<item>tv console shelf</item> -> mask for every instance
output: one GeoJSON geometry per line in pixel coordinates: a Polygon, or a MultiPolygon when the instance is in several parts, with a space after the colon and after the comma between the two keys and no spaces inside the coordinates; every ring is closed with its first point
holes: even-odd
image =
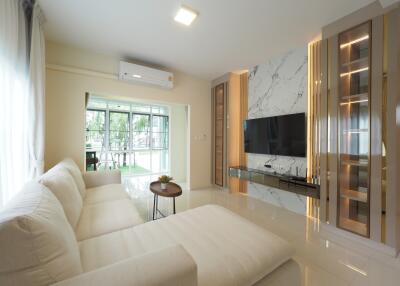
{"type": "Polygon", "coordinates": [[[318,199],[320,198],[320,186],[318,182],[313,182],[312,180],[296,178],[294,177],[276,173],[277,172],[271,172],[239,166],[240,167],[229,167],[229,176],[268,186],[290,192],[318,199]]]}

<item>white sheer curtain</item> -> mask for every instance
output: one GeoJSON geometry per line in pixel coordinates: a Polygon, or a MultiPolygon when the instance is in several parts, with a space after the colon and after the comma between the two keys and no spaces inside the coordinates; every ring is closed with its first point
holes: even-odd
{"type": "Polygon", "coordinates": [[[45,105],[45,40],[43,31],[44,17],[38,4],[36,3],[33,10],[32,19],[31,47],[30,52],[30,92],[28,104],[28,134],[29,160],[28,162],[29,178],[34,178],[42,174],[44,169],[44,159],[45,105]]]}
{"type": "Polygon", "coordinates": [[[24,183],[43,171],[44,111],[44,42],[41,27],[40,8],[36,5],[32,24],[36,27],[32,32],[32,51],[29,65],[30,48],[28,44],[28,28],[24,7],[30,1],[14,0],[0,0],[0,7],[0,207],[9,201],[21,188],[24,183]]]}
{"type": "Polygon", "coordinates": [[[28,175],[27,162],[28,147],[26,143],[26,137],[27,123],[26,116],[27,96],[29,92],[28,83],[28,74],[27,23],[21,1],[9,0],[1,0],[0,3],[0,195],[0,205],[4,205],[21,187],[28,175]]]}

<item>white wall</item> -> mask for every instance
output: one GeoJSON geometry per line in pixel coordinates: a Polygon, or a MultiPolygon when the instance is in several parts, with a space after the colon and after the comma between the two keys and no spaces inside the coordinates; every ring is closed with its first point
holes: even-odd
{"type": "Polygon", "coordinates": [[[170,163],[170,173],[176,182],[186,182],[187,168],[187,124],[186,105],[181,105],[174,104],[170,106],[170,154],[171,158],[170,163]]]}
{"type": "MultiPolygon", "coordinates": [[[[148,86],[136,85],[119,81],[115,79],[118,69],[119,58],[115,58],[52,42],[46,42],[46,60],[47,64],[46,75],[46,134],[45,165],[47,170],[65,157],[72,157],[83,170],[85,151],[85,92],[110,96],[116,99],[136,99],[189,107],[188,118],[190,132],[187,149],[189,150],[189,166],[183,166],[186,160],[182,159],[182,165],[174,167],[177,174],[187,167],[190,169],[189,185],[192,189],[210,186],[211,182],[211,109],[210,82],[179,72],[174,72],[175,78],[175,86],[171,91],[148,86]],[[82,74],[82,70],[87,72],[82,74]]],[[[179,152],[174,151],[173,156],[180,156],[179,152]]]]}

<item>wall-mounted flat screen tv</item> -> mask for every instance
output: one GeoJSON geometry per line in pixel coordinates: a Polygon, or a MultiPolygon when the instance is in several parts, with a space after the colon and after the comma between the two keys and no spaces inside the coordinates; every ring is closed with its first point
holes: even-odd
{"type": "Polygon", "coordinates": [[[292,114],[279,116],[260,118],[248,120],[244,121],[244,136],[245,152],[247,153],[266,154],[288,156],[299,157],[306,157],[306,117],[305,113],[292,114]]]}

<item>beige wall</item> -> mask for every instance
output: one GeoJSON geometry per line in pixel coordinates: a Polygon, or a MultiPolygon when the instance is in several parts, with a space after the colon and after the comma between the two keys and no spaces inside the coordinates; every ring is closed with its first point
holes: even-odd
{"type": "Polygon", "coordinates": [[[85,121],[85,92],[105,95],[118,99],[126,99],[145,100],[162,103],[188,105],[188,120],[189,128],[188,133],[189,150],[188,167],[190,171],[190,175],[187,181],[192,189],[209,186],[211,182],[211,111],[210,82],[182,73],[174,72],[175,77],[174,82],[175,87],[171,90],[166,90],[153,87],[122,82],[115,79],[118,69],[119,59],[51,42],[46,42],[46,60],[47,64],[46,77],[46,137],[45,162],[46,170],[65,157],[72,157],[82,169],[84,165],[85,121]]]}
{"type": "Polygon", "coordinates": [[[174,104],[170,106],[170,169],[170,173],[176,182],[186,182],[187,168],[187,140],[188,142],[187,133],[187,126],[186,105],[181,105],[174,104]]]}

